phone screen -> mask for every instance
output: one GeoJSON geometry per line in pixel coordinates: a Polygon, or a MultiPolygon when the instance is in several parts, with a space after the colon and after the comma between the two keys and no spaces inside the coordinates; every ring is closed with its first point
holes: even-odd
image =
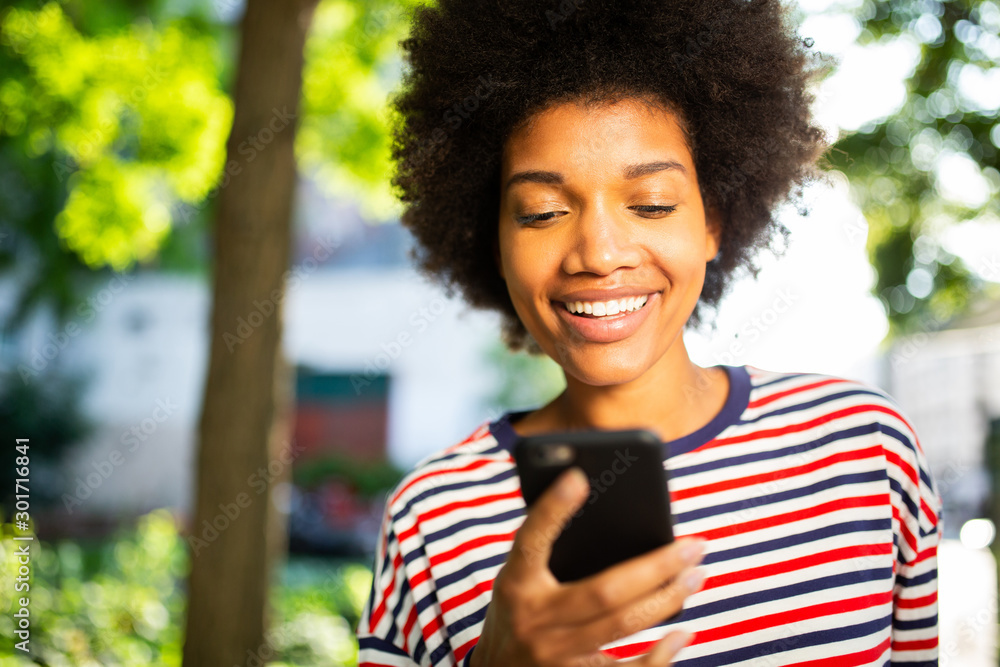
{"type": "Polygon", "coordinates": [[[557,579],[564,582],[578,580],[673,541],[673,532],[669,506],[668,477],[663,464],[663,445],[655,435],[645,430],[623,431],[588,431],[557,433],[519,438],[514,448],[514,456],[526,505],[530,507],[551,483],[564,471],[574,466],[580,467],[588,478],[590,489],[589,495],[555,541],[548,566],[557,579]]]}

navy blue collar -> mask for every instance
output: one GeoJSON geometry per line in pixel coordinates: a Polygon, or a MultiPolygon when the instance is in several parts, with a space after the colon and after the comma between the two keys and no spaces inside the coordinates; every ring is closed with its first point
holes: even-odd
{"type": "MultiPolygon", "coordinates": [[[[729,392],[722,410],[708,423],[692,433],[664,443],[665,457],[674,456],[692,451],[716,437],[729,426],[737,423],[748,406],[751,387],[750,377],[745,365],[741,366],[719,365],[727,372],[729,379],[729,392]]],[[[525,410],[505,413],[496,420],[490,423],[490,431],[501,448],[511,452],[518,436],[511,425],[534,410],[525,410]]]]}

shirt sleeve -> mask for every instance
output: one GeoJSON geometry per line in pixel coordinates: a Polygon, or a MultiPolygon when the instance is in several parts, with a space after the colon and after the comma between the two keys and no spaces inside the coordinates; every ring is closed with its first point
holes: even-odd
{"type": "Polygon", "coordinates": [[[405,572],[403,557],[390,512],[387,506],[380,530],[374,561],[372,587],[360,618],[357,631],[359,646],[358,667],[408,667],[430,665],[417,617],[417,609],[412,590],[405,572]]]}
{"type": "Polygon", "coordinates": [[[941,502],[932,479],[926,459],[916,434],[897,406],[880,425],[887,462],[893,515],[893,532],[896,543],[895,580],[893,599],[891,665],[938,665],[938,593],[937,554],[942,532],[940,518],[941,502]]]}

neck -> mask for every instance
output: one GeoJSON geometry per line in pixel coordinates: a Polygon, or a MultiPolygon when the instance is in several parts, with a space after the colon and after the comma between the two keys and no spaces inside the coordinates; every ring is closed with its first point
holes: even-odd
{"type": "Polygon", "coordinates": [[[563,393],[539,411],[538,420],[530,430],[602,429],[606,430],[644,428],[653,431],[665,442],[690,434],[707,423],[721,410],[728,394],[728,380],[723,369],[704,369],[690,361],[682,340],[678,338],[671,351],[640,377],[622,384],[605,386],[588,385],[570,376],[566,376],[567,386],[563,393]]]}

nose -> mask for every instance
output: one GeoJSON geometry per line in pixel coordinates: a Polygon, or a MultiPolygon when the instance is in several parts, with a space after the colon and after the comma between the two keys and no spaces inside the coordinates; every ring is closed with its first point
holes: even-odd
{"type": "Polygon", "coordinates": [[[636,228],[624,217],[628,214],[612,212],[605,207],[595,205],[582,208],[570,230],[571,239],[568,245],[568,251],[564,257],[562,267],[567,274],[590,273],[603,276],[610,275],[618,269],[636,267],[642,258],[635,237],[636,228]]]}

